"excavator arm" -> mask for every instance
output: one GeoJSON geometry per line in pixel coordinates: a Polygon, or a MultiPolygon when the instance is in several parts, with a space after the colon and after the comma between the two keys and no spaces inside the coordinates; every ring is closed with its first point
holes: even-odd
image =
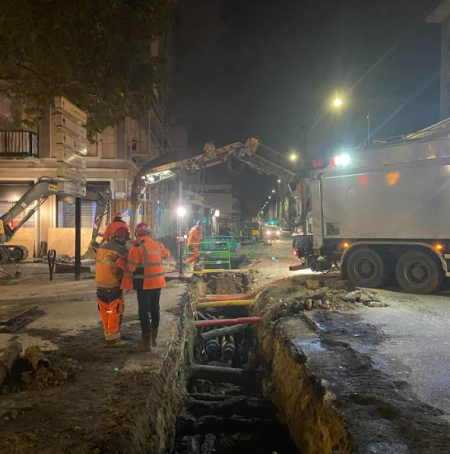
{"type": "MultiPolygon", "coordinates": [[[[23,260],[28,256],[28,251],[23,246],[4,245],[4,243],[11,241],[16,232],[28,221],[45,201],[52,195],[73,195],[64,192],[65,185],[60,181],[56,179],[48,177],[41,177],[36,183],[32,185],[18,201],[14,205],[11,209],[0,218],[0,264],[8,260],[10,255],[15,260],[23,260]],[[28,210],[16,225],[12,225],[12,221],[20,216],[26,210],[28,210]]],[[[108,212],[110,197],[109,189],[106,191],[88,191],[83,198],[96,201],[96,213],[94,221],[91,243],[90,247],[95,251],[98,246],[97,239],[99,236],[99,231],[104,217],[108,212]]]]}
{"type": "Polygon", "coordinates": [[[268,175],[274,175],[286,181],[290,180],[296,176],[296,171],[292,163],[283,155],[261,143],[256,138],[249,138],[245,143],[237,142],[218,148],[211,142],[206,144],[202,153],[185,150],[161,156],[143,166],[135,178],[132,187],[132,206],[131,227],[134,229],[142,196],[147,186],[157,184],[167,179],[177,177],[182,171],[193,172],[227,162],[232,157],[244,163],[257,172],[268,175]]]}

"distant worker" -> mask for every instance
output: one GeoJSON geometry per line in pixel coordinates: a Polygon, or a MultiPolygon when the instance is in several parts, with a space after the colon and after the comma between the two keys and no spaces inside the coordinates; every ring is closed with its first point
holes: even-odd
{"type": "Polygon", "coordinates": [[[189,233],[188,240],[188,245],[190,253],[190,257],[185,261],[185,265],[189,264],[194,262],[194,270],[198,270],[198,264],[199,250],[200,244],[202,240],[202,231],[203,225],[201,221],[198,221],[191,229],[189,233]]]}
{"type": "Polygon", "coordinates": [[[116,212],[111,223],[107,225],[107,226],[103,234],[104,242],[109,242],[111,239],[116,229],[120,227],[125,227],[128,231],[130,237],[131,239],[131,231],[129,227],[125,221],[123,220],[121,212],[116,212]]]}
{"type": "Polygon", "coordinates": [[[130,239],[129,230],[122,226],[115,230],[112,240],[102,245],[98,250],[96,256],[96,275],[97,297],[98,307],[103,324],[107,346],[118,347],[124,347],[128,344],[120,339],[120,328],[122,316],[124,309],[124,300],[123,293],[121,289],[122,280],[126,263],[127,253],[126,242],[130,239]]]}
{"type": "Polygon", "coordinates": [[[164,269],[162,265],[162,259],[168,259],[171,255],[163,245],[152,238],[152,232],[150,227],[146,223],[141,223],[136,226],[135,233],[136,239],[133,244],[129,253],[127,263],[127,267],[122,284],[122,289],[133,290],[137,290],[138,308],[142,334],[142,342],[133,350],[137,352],[150,351],[152,346],[156,348],[160,316],[160,300],[161,290],[165,285],[164,269]]]}

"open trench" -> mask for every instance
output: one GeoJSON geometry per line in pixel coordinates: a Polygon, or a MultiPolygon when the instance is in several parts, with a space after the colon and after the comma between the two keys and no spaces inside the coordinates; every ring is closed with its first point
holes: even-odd
{"type": "MultiPolygon", "coordinates": [[[[263,323],[253,325],[244,323],[237,326],[214,326],[198,327],[186,354],[187,372],[182,392],[184,396],[181,410],[177,418],[175,436],[170,438],[165,451],[173,454],[248,453],[261,454],[284,453],[319,454],[352,452],[352,443],[339,417],[324,397],[324,391],[314,378],[309,376],[302,360],[280,334],[263,323]]],[[[199,308],[198,302],[222,294],[246,294],[251,284],[249,276],[244,273],[226,273],[221,275],[211,275],[196,280],[191,289],[191,304],[194,320],[212,322],[222,319],[233,319],[252,316],[251,306],[205,307],[199,308]]]]}

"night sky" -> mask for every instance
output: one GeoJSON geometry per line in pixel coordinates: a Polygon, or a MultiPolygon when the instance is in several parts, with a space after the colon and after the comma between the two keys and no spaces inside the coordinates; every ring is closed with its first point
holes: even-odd
{"type": "MultiPolygon", "coordinates": [[[[440,0],[309,0],[179,0],[175,31],[175,45],[173,83],[175,92],[174,109],[180,121],[188,127],[190,147],[200,147],[209,140],[219,146],[253,136],[284,154],[294,149],[304,153],[306,134],[318,115],[337,91],[344,93],[346,105],[339,114],[326,114],[309,138],[315,149],[308,153],[321,154],[341,147],[358,145],[367,138],[367,110],[371,112],[371,139],[412,132],[438,121],[439,103],[440,26],[425,23],[425,17],[440,0]],[[390,49],[394,50],[367,74],[368,69],[390,49]]],[[[231,179],[224,169],[208,171],[207,180],[222,182],[230,179],[236,192],[244,198],[252,212],[257,212],[265,197],[261,192],[262,186],[272,185],[273,179],[258,177],[247,170],[240,178],[231,179]]]]}

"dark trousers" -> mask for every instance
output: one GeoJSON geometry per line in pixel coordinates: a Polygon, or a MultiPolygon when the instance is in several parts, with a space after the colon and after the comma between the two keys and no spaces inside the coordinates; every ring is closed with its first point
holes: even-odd
{"type": "Polygon", "coordinates": [[[159,327],[160,317],[160,306],[159,302],[160,300],[161,288],[153,289],[148,290],[142,289],[137,289],[138,309],[142,333],[150,333],[151,329],[155,329],[159,327]]]}

